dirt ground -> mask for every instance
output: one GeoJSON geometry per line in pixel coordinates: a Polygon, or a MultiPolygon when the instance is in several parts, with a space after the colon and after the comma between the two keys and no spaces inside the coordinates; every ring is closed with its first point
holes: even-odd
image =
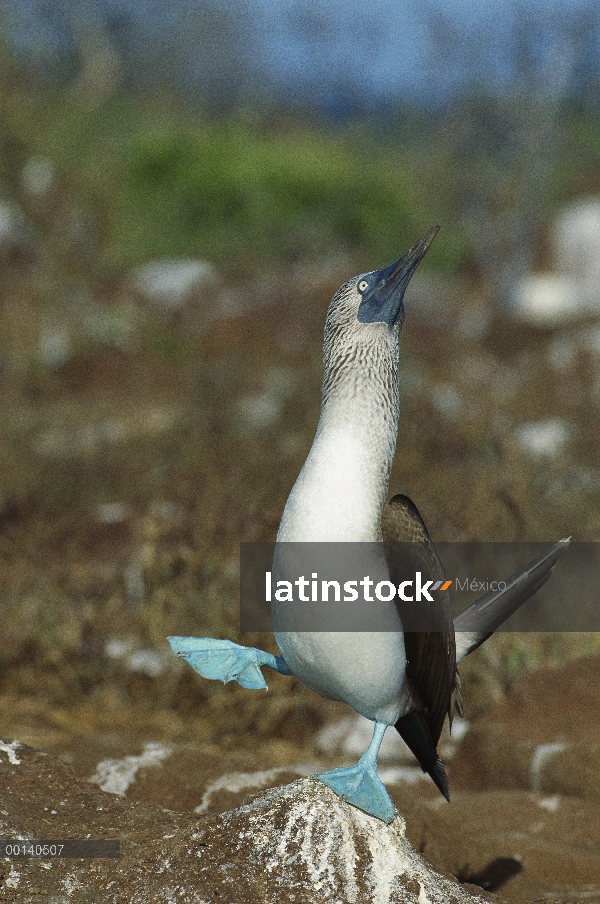
{"type": "MultiPolygon", "coordinates": [[[[223,756],[249,756],[254,770],[278,768],[319,756],[314,740],[319,730],[348,713],[282,676],[272,675],[268,695],[212,685],[172,658],[165,640],[170,633],[221,636],[275,650],[271,636],[238,634],[238,562],[240,541],[273,540],[285,500],[310,446],[319,413],[322,331],[327,302],[349,272],[336,261],[318,271],[274,273],[248,285],[222,286],[179,312],[156,318],[124,283],[93,299],[93,312],[104,322],[121,324],[101,340],[89,334],[89,319],[80,310],[70,314],[71,354],[52,366],[21,354],[47,326],[34,302],[35,276],[18,280],[16,270],[4,274],[5,363],[0,390],[4,414],[0,428],[0,734],[67,758],[84,779],[102,759],[137,753],[149,742],[201,751],[212,771],[223,756]]],[[[407,292],[405,329],[401,344],[402,416],[391,491],[408,493],[420,507],[434,540],[595,540],[600,532],[600,451],[596,442],[600,417],[598,324],[589,318],[550,329],[521,324],[461,282],[441,284],[425,275],[407,292]],[[563,441],[541,451],[524,442],[520,428],[550,420],[564,424],[563,441]]],[[[485,646],[462,670],[467,720],[483,717],[464,742],[483,737],[486,713],[502,727],[500,703],[518,678],[580,657],[600,646],[596,635],[501,635],[485,646]]],[[[478,806],[465,794],[496,794],[499,765],[472,759],[456,762],[457,820],[478,806]]],[[[519,800],[528,808],[531,788],[513,778],[521,767],[509,762],[501,787],[504,804],[486,797],[495,822],[509,821],[519,800]]],[[[561,738],[534,732],[522,740],[511,723],[521,757],[539,743],[574,743],[580,716],[569,717],[569,700],[560,700],[561,738]]],[[[565,813],[578,798],[587,814],[598,789],[591,779],[574,793],[565,783],[535,793],[566,795],[565,813]]],[[[486,844],[469,863],[439,853],[449,869],[475,875],[494,857],[486,844]]],[[[600,877],[587,876],[575,857],[567,886],[594,900],[600,877]]],[[[570,814],[562,827],[569,850],[584,843],[570,814]]],[[[542,887],[514,878],[515,902],[542,887]]],[[[581,749],[590,777],[596,754],[589,738],[581,749]]],[[[175,808],[172,789],[159,803],[175,808]]],[[[533,815],[521,830],[531,836],[533,815]]],[[[533,724],[523,702],[523,724],[533,724]]]]}

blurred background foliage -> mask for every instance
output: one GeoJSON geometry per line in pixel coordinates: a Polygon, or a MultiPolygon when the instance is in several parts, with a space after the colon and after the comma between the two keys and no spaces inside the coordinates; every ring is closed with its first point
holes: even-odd
{"type": "MultiPolygon", "coordinates": [[[[52,737],[65,709],[121,713],[124,725],[138,712],[198,713],[195,730],[279,737],[304,744],[327,710],[314,696],[275,676],[269,700],[198,680],[170,658],[164,638],[172,632],[237,638],[239,541],[273,539],[285,500],[309,448],[318,417],[323,322],[328,301],[344,279],[396,259],[435,221],[444,226],[410,290],[402,349],[403,403],[399,451],[391,488],[414,496],[436,539],[555,540],[563,536],[594,540],[600,535],[600,398],[598,318],[590,309],[564,322],[519,321],[509,304],[523,275],[555,267],[551,223],[564,204],[600,193],[598,7],[573,3],[559,24],[524,4],[515,4],[504,50],[476,40],[476,14],[457,23],[442,4],[424,4],[421,14],[431,39],[422,53],[422,82],[360,83],[341,68],[318,66],[334,42],[348,39],[317,4],[296,4],[291,21],[306,48],[303,61],[291,53],[286,78],[266,75],[248,49],[248,6],[174,3],[160,28],[151,3],[142,29],[142,4],[49,3],[35,28],[41,5],[22,2],[7,6],[0,62],[0,390],[4,414],[0,431],[0,683],[3,732],[40,741],[41,723],[52,737]]],[[[472,714],[489,706],[526,670],[590,649],[597,638],[572,635],[523,637],[505,634],[486,646],[466,671],[472,714]]],[[[361,61],[375,58],[382,24],[361,45],[361,61]]],[[[274,646],[270,637],[244,637],[243,642],[274,646]]]]}

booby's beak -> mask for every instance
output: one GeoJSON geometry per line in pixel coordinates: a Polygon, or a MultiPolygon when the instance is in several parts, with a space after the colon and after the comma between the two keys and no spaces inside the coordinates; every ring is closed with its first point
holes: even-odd
{"type": "Polygon", "coordinates": [[[369,274],[365,279],[366,284],[357,317],[361,323],[383,322],[392,328],[397,322],[402,326],[404,315],[403,297],[408,284],[414,272],[430,246],[440,227],[436,225],[420,238],[402,258],[387,267],[369,274]]]}

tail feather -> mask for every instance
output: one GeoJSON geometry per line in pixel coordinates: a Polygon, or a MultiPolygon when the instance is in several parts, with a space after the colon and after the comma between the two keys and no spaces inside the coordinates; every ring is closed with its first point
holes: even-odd
{"type": "Polygon", "coordinates": [[[571,540],[565,539],[556,543],[505,581],[504,589],[491,592],[482,597],[453,619],[456,638],[456,662],[460,662],[494,633],[494,631],[543,586],[550,577],[555,563],[568,547],[571,540]]]}
{"type": "Polygon", "coordinates": [[[426,713],[422,711],[414,711],[409,714],[400,718],[395,727],[420,764],[423,771],[428,773],[445,798],[450,801],[449,788],[444,766],[437,753],[436,747],[432,738],[426,713]]]}

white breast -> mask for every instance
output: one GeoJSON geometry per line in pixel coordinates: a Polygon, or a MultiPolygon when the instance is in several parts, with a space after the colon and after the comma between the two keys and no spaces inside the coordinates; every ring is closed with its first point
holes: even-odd
{"type": "Polygon", "coordinates": [[[309,542],[365,542],[379,539],[381,512],[381,496],[379,487],[382,477],[379,466],[369,463],[371,449],[360,436],[341,428],[318,431],[307,460],[288,498],[278,533],[278,541],[309,542]]]}
{"type": "Polygon", "coordinates": [[[341,700],[369,719],[395,724],[403,709],[403,692],[405,677],[405,654],[403,636],[400,629],[397,633],[328,633],[276,633],[275,637],[286,662],[293,674],[314,691],[332,699],[341,700]]]}
{"type": "MultiPolygon", "coordinates": [[[[278,534],[278,542],[342,542],[373,543],[381,540],[381,513],[388,491],[389,477],[395,444],[395,425],[380,413],[381,422],[377,423],[377,412],[371,417],[359,404],[355,404],[356,418],[346,409],[323,412],[312,448],[287,502],[278,534]]],[[[369,719],[395,724],[403,707],[403,690],[405,678],[405,652],[401,624],[392,601],[389,605],[389,621],[398,627],[394,631],[362,633],[352,632],[275,632],[276,640],[291,671],[306,685],[324,696],[344,701],[369,719]]]]}

